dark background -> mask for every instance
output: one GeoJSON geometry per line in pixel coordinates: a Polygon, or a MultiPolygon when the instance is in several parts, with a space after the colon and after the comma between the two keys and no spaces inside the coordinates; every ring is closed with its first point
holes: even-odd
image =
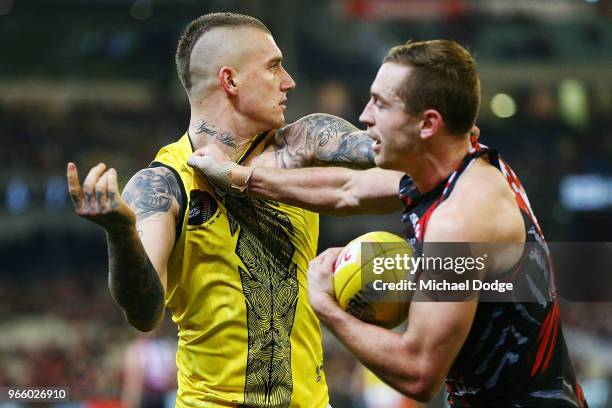
{"type": "MultiPolygon", "coordinates": [[[[123,185],[135,171],[148,165],[160,147],[175,140],[185,131],[189,117],[187,100],[177,78],[172,60],[178,36],[191,19],[210,11],[240,11],[260,18],[272,31],[298,87],[289,96],[287,118],[288,122],[315,111],[335,113],[355,123],[368,98],[369,86],[388,48],[410,39],[455,38],[476,56],[482,81],[481,142],[498,148],[522,181],[548,241],[611,241],[612,167],[612,2],[608,1],[401,0],[180,1],[162,0],[0,0],[0,267],[0,386],[64,385],[70,387],[73,401],[118,400],[122,392],[124,348],[137,337],[113,304],[106,286],[106,251],[103,231],[73,215],[64,182],[66,161],[76,161],[82,172],[101,161],[117,168],[123,185]]],[[[609,303],[562,303],[565,335],[590,407],[612,406],[612,309],[609,303]]],[[[369,407],[413,406],[408,402],[386,403],[389,391],[363,377],[353,358],[329,335],[325,335],[326,367],[333,407],[366,407],[361,395],[376,401],[369,407]]],[[[361,233],[374,230],[402,231],[398,213],[382,217],[322,218],[319,249],[343,245],[361,233]]],[[[157,335],[175,342],[173,325],[169,322],[157,335]]]]}

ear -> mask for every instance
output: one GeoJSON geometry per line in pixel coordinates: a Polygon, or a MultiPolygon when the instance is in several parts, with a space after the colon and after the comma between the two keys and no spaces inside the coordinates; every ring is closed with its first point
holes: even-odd
{"type": "Polygon", "coordinates": [[[441,115],[437,110],[433,109],[429,109],[424,111],[422,115],[422,119],[420,123],[420,135],[421,139],[427,139],[433,136],[442,128],[443,124],[443,119],[441,115]]]}
{"type": "Polygon", "coordinates": [[[218,79],[220,84],[227,94],[234,96],[237,94],[237,86],[235,82],[236,72],[234,68],[227,66],[222,66],[219,70],[218,75],[218,79]]]}

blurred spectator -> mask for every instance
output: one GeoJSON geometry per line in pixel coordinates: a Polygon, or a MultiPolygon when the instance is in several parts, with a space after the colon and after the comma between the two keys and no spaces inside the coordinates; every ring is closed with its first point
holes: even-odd
{"type": "Polygon", "coordinates": [[[157,330],[149,333],[140,333],[137,337],[126,349],[124,359],[123,384],[121,399],[126,408],[173,408],[176,395],[177,381],[177,370],[175,361],[176,351],[176,344],[160,336],[157,330]]]}

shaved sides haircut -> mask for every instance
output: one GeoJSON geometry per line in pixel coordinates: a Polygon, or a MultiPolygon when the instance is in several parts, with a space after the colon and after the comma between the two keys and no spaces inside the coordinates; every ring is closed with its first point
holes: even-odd
{"type": "Polygon", "coordinates": [[[178,42],[175,58],[179,78],[188,93],[191,91],[192,83],[190,70],[191,64],[191,55],[195,45],[202,35],[209,31],[216,28],[249,27],[260,29],[270,34],[268,28],[260,21],[253,17],[245,15],[233,13],[210,13],[202,16],[191,22],[187,27],[178,42]]]}

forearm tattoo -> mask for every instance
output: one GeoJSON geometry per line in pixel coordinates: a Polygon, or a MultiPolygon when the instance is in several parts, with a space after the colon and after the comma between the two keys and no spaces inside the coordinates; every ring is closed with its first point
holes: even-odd
{"type": "Polygon", "coordinates": [[[109,286],[113,297],[123,310],[129,322],[137,328],[145,330],[152,328],[159,319],[164,310],[164,292],[162,284],[156,271],[148,257],[139,239],[127,235],[117,236],[108,235],[109,276],[109,286]]]}
{"type": "MultiPolygon", "coordinates": [[[[157,321],[164,309],[164,292],[162,284],[156,271],[145,251],[139,238],[142,234],[142,230],[138,229],[136,234],[117,233],[108,235],[109,277],[109,286],[113,297],[124,311],[129,321],[138,328],[151,328],[157,321]]],[[[138,223],[157,213],[162,213],[170,210],[175,199],[180,202],[180,188],[177,180],[173,173],[164,167],[142,169],[129,181],[122,195],[124,200],[134,209],[138,223]]]]}
{"type": "Polygon", "coordinates": [[[277,140],[276,163],[278,167],[291,168],[322,164],[361,168],[366,168],[375,166],[372,148],[372,141],[365,132],[359,130],[348,122],[338,117],[327,114],[311,114],[279,130],[276,136],[277,140]]]}
{"type": "Polygon", "coordinates": [[[214,129],[214,125],[210,124],[206,121],[200,118],[194,125],[196,134],[200,134],[204,133],[210,136],[215,138],[222,143],[236,150],[236,144],[233,135],[229,132],[224,132],[220,133],[214,129]]]}

